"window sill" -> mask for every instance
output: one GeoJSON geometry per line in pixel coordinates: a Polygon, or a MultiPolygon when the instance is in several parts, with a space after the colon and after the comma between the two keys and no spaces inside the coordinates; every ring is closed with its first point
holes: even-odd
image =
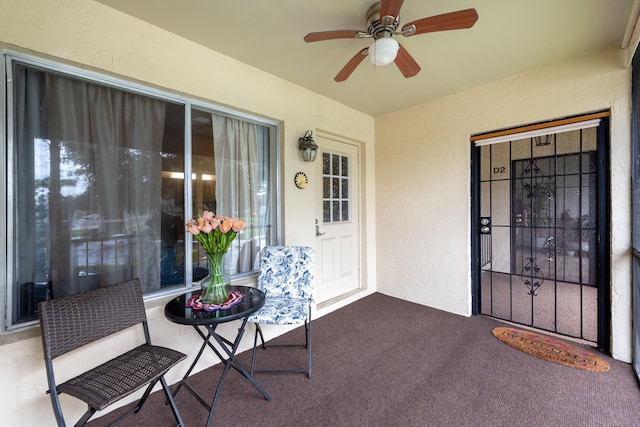
{"type": "MultiPolygon", "coordinates": [[[[6,345],[33,338],[40,337],[40,333],[39,324],[37,323],[17,329],[0,333],[0,347],[6,345]]],[[[189,292],[189,289],[181,289],[177,292],[175,292],[168,295],[161,295],[153,298],[145,299],[145,309],[148,310],[162,307],[171,299],[185,292],[189,292]]],[[[253,273],[247,277],[244,277],[233,281],[233,285],[250,286],[255,287],[257,283],[257,274],[253,273]]],[[[197,290],[195,287],[190,290],[197,290]]]]}
{"type": "Polygon", "coordinates": [[[6,345],[25,340],[38,337],[40,336],[40,331],[38,325],[33,325],[17,330],[0,333],[0,347],[6,345]]]}

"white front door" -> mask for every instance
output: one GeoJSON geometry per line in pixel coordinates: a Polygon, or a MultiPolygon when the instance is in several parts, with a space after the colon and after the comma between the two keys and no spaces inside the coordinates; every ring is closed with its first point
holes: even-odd
{"type": "Polygon", "coordinates": [[[361,287],[360,224],[360,186],[359,145],[331,136],[316,136],[316,141],[320,148],[316,167],[320,169],[317,176],[323,177],[316,185],[317,196],[320,201],[316,219],[316,233],[318,253],[316,259],[316,303],[322,303],[349,293],[361,287]]]}

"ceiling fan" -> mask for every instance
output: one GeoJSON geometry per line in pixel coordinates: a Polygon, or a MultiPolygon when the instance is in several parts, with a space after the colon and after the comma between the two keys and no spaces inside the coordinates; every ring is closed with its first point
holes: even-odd
{"type": "Polygon", "coordinates": [[[373,38],[375,42],[370,46],[362,49],[350,60],[334,78],[335,82],[341,82],[347,79],[367,55],[374,65],[386,65],[393,61],[406,78],[414,76],[419,72],[421,68],[407,50],[394,39],[392,35],[402,35],[407,37],[419,34],[442,31],[471,28],[479,18],[475,9],[467,9],[416,20],[405,24],[399,32],[397,31],[400,21],[399,12],[404,0],[383,0],[377,2],[370,7],[366,15],[366,31],[356,30],[335,30],[309,33],[304,38],[305,42],[313,42],[337,39],[353,38],[358,39],[373,38]]]}

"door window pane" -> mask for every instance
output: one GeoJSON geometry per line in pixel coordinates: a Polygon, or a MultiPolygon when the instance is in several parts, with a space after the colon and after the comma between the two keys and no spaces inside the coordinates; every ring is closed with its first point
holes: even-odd
{"type": "Polygon", "coordinates": [[[340,222],[350,221],[350,180],[349,157],[338,154],[323,152],[323,223],[340,222]]]}

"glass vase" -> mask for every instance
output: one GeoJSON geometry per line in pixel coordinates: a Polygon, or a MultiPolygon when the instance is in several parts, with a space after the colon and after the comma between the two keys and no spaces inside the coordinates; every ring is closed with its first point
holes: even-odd
{"type": "Polygon", "coordinates": [[[209,273],[201,282],[201,298],[203,303],[208,304],[219,304],[227,300],[229,291],[230,280],[230,276],[226,274],[223,269],[223,260],[226,252],[217,252],[213,253],[207,253],[209,273]]]}

